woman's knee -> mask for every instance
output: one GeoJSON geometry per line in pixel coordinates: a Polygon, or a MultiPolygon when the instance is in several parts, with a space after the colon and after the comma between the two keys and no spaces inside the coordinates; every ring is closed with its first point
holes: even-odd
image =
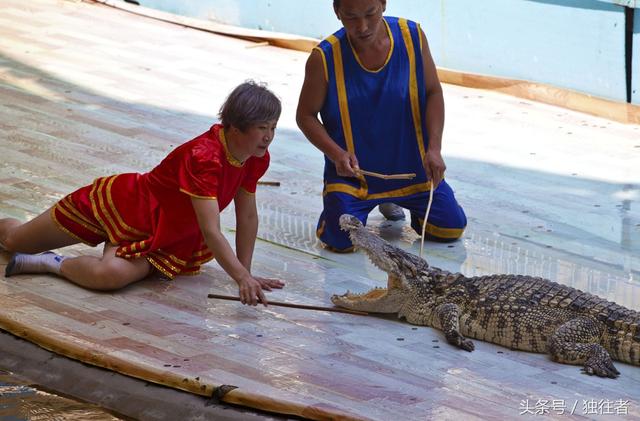
{"type": "Polygon", "coordinates": [[[0,235],[0,248],[1,248],[9,252],[15,252],[15,242],[13,238],[10,233],[6,233],[8,234],[0,235]]]}
{"type": "Polygon", "coordinates": [[[0,246],[7,251],[14,252],[20,247],[21,240],[18,234],[17,236],[15,228],[21,225],[21,222],[15,219],[11,218],[7,218],[5,219],[0,219],[0,246]]]}
{"type": "Polygon", "coordinates": [[[24,250],[24,239],[20,235],[16,235],[15,230],[9,230],[8,232],[0,237],[0,242],[2,246],[6,251],[11,252],[27,252],[27,250],[24,250]]]}
{"type": "Polygon", "coordinates": [[[123,264],[112,258],[113,259],[103,259],[95,266],[93,276],[93,282],[97,289],[108,291],[120,289],[147,276],[148,272],[132,265],[123,264]]]}

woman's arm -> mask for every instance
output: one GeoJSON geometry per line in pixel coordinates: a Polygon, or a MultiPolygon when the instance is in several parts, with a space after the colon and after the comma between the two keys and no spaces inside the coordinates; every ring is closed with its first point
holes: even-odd
{"type": "Polygon", "coordinates": [[[203,199],[195,197],[191,197],[192,204],[197,217],[198,223],[206,244],[224,270],[235,280],[238,285],[240,298],[242,303],[255,306],[260,302],[267,306],[267,300],[263,292],[260,282],[252,277],[247,267],[237,258],[228,242],[222,233],[220,227],[220,213],[217,200],[203,199]]]}
{"type": "MultiPolygon", "coordinates": [[[[240,262],[250,273],[252,259],[258,228],[258,216],[256,204],[255,195],[241,188],[237,193],[234,199],[236,214],[236,253],[240,262]]],[[[270,291],[273,288],[281,288],[285,285],[282,281],[268,278],[254,277],[261,285],[263,289],[270,291]]]]}
{"type": "Polygon", "coordinates": [[[251,269],[251,264],[258,228],[258,218],[255,195],[248,192],[241,188],[237,193],[234,199],[236,216],[236,252],[239,260],[250,273],[251,269]]]}

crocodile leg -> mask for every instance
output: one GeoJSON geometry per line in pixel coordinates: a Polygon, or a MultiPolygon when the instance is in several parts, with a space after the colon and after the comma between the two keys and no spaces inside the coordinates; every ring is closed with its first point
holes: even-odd
{"type": "Polygon", "coordinates": [[[459,331],[459,309],[457,305],[453,303],[446,303],[436,307],[436,316],[448,342],[453,345],[470,352],[474,350],[474,343],[470,340],[465,338],[459,331]]]}
{"type": "Polygon", "coordinates": [[[548,351],[554,361],[567,364],[584,365],[584,370],[586,374],[612,378],[616,378],[620,373],[615,367],[609,354],[598,342],[603,332],[595,320],[587,317],[578,317],[568,321],[557,328],[550,338],[547,345],[548,351]]]}

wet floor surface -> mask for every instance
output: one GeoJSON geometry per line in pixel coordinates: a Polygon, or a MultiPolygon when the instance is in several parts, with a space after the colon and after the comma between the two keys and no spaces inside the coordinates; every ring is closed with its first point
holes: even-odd
{"type": "MultiPolygon", "coordinates": [[[[601,161],[601,168],[618,172],[614,177],[625,178],[625,182],[599,180],[597,169],[584,170],[584,177],[578,177],[549,173],[552,169],[531,170],[507,166],[506,162],[517,157],[506,154],[501,165],[470,163],[455,158],[448,160],[451,176],[448,180],[469,217],[469,225],[462,240],[451,244],[425,243],[424,257],[434,266],[471,276],[499,273],[509,273],[544,277],[603,297],[640,311],[640,190],[638,182],[640,172],[620,171],[619,165],[640,165],[640,141],[630,139],[618,139],[620,151],[607,151],[615,157],[601,161]],[[625,152],[632,158],[625,163],[625,152]],[[477,182],[483,176],[487,183],[477,182]]],[[[321,207],[321,160],[312,158],[315,152],[295,139],[295,133],[283,132],[273,147],[273,154],[288,162],[300,160],[313,169],[304,172],[276,163],[269,173],[270,178],[282,181],[281,187],[265,187],[258,192],[260,216],[260,238],[269,241],[337,261],[349,261],[351,257],[325,252],[315,235],[318,211],[321,207]]],[[[420,237],[404,222],[388,222],[374,209],[369,218],[368,227],[384,238],[419,255],[420,237]]],[[[581,159],[566,153],[565,158],[569,166],[588,166],[590,158],[581,159]]],[[[373,268],[366,273],[375,278],[377,269],[373,268]]],[[[447,87],[446,91],[455,91],[461,88],[447,87]]],[[[233,223],[227,214],[227,223],[233,223]]]]}
{"type": "MultiPolygon", "coordinates": [[[[284,112],[271,150],[272,162],[265,179],[281,182],[279,187],[261,186],[257,194],[261,225],[253,268],[256,274],[286,279],[288,287],[269,296],[281,301],[329,305],[331,295],[349,290],[356,292],[383,285],[387,275],[371,265],[361,253],[338,255],[325,251],[314,235],[321,204],[323,157],[301,135],[293,118],[306,54],[266,47],[248,48],[249,43],[130,16],[85,3],[5,0],[0,15],[0,214],[27,220],[70,191],[108,173],[148,170],[178,144],[206,130],[214,120],[219,104],[232,87],[250,77],[265,81],[283,98],[284,112]]],[[[159,370],[158,382],[174,376],[201,380],[206,388],[220,381],[291,400],[300,394],[323,406],[335,403],[378,419],[388,419],[393,404],[393,414],[419,414],[447,419],[514,418],[522,409],[522,402],[555,399],[580,405],[575,418],[593,418],[581,408],[584,402],[629,400],[629,419],[640,419],[635,391],[640,387],[638,368],[622,365],[622,377],[614,382],[581,375],[578,367],[554,364],[546,356],[517,352],[480,342],[475,353],[460,353],[443,343],[441,332],[379,317],[363,319],[278,309],[247,309],[235,303],[207,301],[207,292],[236,293],[234,285],[214,262],[202,276],[173,283],[144,282],[120,294],[95,294],[67,285],[52,277],[32,277],[20,283],[0,281],[0,291],[12,298],[8,321],[28,321],[34,329],[50,328],[73,343],[95,348],[103,358],[159,370]]],[[[426,243],[424,256],[431,265],[470,276],[498,273],[544,276],[640,311],[640,128],[484,91],[444,85],[447,114],[444,148],[448,180],[470,220],[463,239],[451,244],[426,243]]],[[[388,223],[374,210],[367,225],[384,238],[417,254],[420,238],[404,223],[388,223]]],[[[229,238],[233,240],[233,209],[226,209],[221,222],[229,238]]],[[[22,386],[11,386],[22,396],[38,396],[22,386]]],[[[85,247],[74,247],[69,253],[87,252],[85,247]]]]}
{"type": "Polygon", "coordinates": [[[56,421],[65,420],[88,421],[117,421],[126,419],[113,415],[97,406],[81,402],[52,393],[44,391],[16,375],[6,371],[0,370],[0,419],[4,421],[56,421]]]}

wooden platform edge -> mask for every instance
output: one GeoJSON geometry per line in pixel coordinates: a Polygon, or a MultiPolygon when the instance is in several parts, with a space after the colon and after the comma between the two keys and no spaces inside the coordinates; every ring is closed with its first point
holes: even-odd
{"type": "MultiPolygon", "coordinates": [[[[468,73],[444,68],[438,68],[439,79],[444,83],[479,89],[493,90],[517,97],[560,107],[627,124],[640,124],[640,105],[636,105],[602,98],[550,85],[522,80],[468,73]]],[[[116,0],[83,0],[115,8],[153,19],[227,36],[235,37],[259,43],[265,42],[278,47],[306,52],[310,52],[321,40],[282,33],[244,28],[207,21],[199,19],[181,16],[116,0]]]]}
{"type": "MultiPolygon", "coordinates": [[[[228,385],[202,382],[196,379],[189,379],[167,371],[156,370],[152,367],[132,364],[124,359],[100,353],[98,349],[88,349],[70,341],[66,341],[53,332],[41,327],[28,326],[16,319],[0,312],[0,328],[12,334],[57,354],[88,364],[153,383],[207,397],[213,397],[216,390],[220,387],[228,385]]],[[[240,388],[236,388],[217,398],[218,401],[278,414],[298,416],[306,419],[322,421],[328,420],[349,421],[362,421],[368,419],[356,415],[343,412],[328,405],[306,405],[279,399],[247,391],[240,388]]]]}
{"type": "Polygon", "coordinates": [[[550,85],[522,80],[467,73],[442,68],[438,68],[438,76],[442,82],[471,88],[491,90],[511,95],[517,97],[577,111],[623,123],[632,124],[640,124],[640,105],[636,105],[602,98],[550,85]]]}

